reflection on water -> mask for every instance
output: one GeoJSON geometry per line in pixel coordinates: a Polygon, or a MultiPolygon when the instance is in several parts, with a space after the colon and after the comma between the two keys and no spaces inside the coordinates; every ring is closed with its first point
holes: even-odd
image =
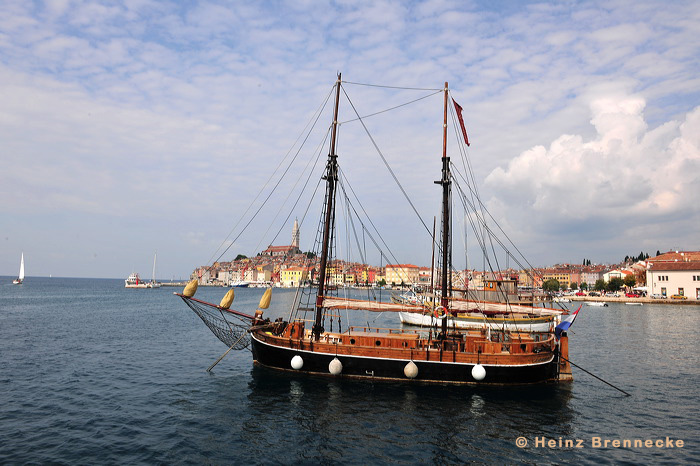
{"type": "MultiPolygon", "coordinates": [[[[343,446],[344,454],[360,463],[391,462],[402,456],[408,462],[444,462],[461,461],[467,458],[481,458],[484,462],[500,455],[504,461],[520,453],[510,440],[523,435],[567,436],[572,432],[571,392],[568,385],[551,385],[515,387],[462,387],[384,382],[371,382],[299,375],[255,366],[251,369],[246,410],[261,426],[266,419],[287,429],[286,449],[293,461],[341,459],[336,453],[339,440],[343,446]],[[475,444],[474,439],[485,439],[489,439],[490,448],[475,444]],[[309,446],[316,454],[307,457],[309,446]],[[296,444],[303,439],[303,447],[296,444]],[[303,438],[291,440],[298,435],[303,438]]],[[[267,439],[250,439],[261,451],[272,447],[267,439]]]]}

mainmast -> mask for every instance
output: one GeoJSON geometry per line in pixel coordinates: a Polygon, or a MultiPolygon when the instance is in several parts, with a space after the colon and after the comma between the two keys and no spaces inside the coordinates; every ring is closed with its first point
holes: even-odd
{"type": "Polygon", "coordinates": [[[441,306],[444,308],[445,316],[442,320],[442,331],[445,335],[447,331],[447,314],[449,310],[449,298],[450,292],[448,276],[451,264],[450,256],[451,252],[450,239],[450,195],[451,191],[450,160],[447,154],[447,137],[448,133],[447,129],[448,101],[448,83],[445,81],[444,92],[444,109],[443,132],[442,179],[434,183],[442,185],[443,190],[442,211],[442,253],[441,286],[442,291],[441,298],[441,306]]]}
{"type": "Polygon", "coordinates": [[[318,289],[316,303],[315,323],[312,330],[315,341],[319,339],[323,329],[321,324],[323,311],[323,299],[325,292],[326,273],[330,241],[334,219],[334,206],[335,190],[338,177],[338,169],[336,149],[336,141],[341,80],[340,72],[337,77],[334,113],[332,128],[330,149],[325,174],[323,178],[326,180],[325,215],[324,222],[323,239],[320,264],[318,289]]]}

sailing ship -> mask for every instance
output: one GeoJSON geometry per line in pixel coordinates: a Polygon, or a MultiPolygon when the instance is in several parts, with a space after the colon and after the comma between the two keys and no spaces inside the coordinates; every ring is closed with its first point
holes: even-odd
{"type": "Polygon", "coordinates": [[[18,278],[13,280],[13,284],[22,284],[25,278],[25,268],[23,252],[22,251],[21,257],[19,273],[18,278]]]}
{"type": "MultiPolygon", "coordinates": [[[[264,315],[270,303],[272,288],[266,291],[254,313],[231,309],[234,293],[231,288],[219,305],[194,298],[198,281],[193,280],[178,295],[229,349],[244,349],[250,345],[254,363],[267,368],[303,374],[358,379],[450,384],[517,384],[572,380],[568,358],[568,336],[559,324],[563,311],[541,316],[546,322],[543,327],[511,327],[481,324],[475,328],[460,329],[454,324],[459,315],[459,301],[451,297],[451,191],[453,180],[450,161],[447,151],[449,91],[447,82],[437,93],[444,94],[441,175],[438,185],[442,188],[442,212],[438,293],[435,319],[440,325],[429,325],[425,328],[376,328],[369,325],[343,327],[342,312],[360,311],[360,316],[372,312],[411,312],[417,309],[409,304],[333,296],[329,289],[330,275],[335,247],[337,198],[348,201],[336,150],[339,104],[343,82],[339,73],[334,87],[335,101],[330,129],[330,146],[322,179],[326,184],[318,238],[320,249],[315,292],[303,300],[304,287],[298,289],[295,304],[288,319],[280,317],[274,320],[264,315]]],[[[573,319],[563,321],[567,329],[573,319]]],[[[507,319],[516,319],[511,312],[507,319]]]]}

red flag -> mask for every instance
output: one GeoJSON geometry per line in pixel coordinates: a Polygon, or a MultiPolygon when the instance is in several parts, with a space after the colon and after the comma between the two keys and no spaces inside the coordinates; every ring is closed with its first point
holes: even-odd
{"type": "Polygon", "coordinates": [[[465,142],[467,146],[470,146],[462,115],[462,107],[453,99],[453,103],[456,109],[458,118],[464,138],[465,142]]]}

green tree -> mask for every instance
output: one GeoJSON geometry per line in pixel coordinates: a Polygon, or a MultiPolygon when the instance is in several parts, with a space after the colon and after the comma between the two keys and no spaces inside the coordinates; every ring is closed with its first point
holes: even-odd
{"type": "Polygon", "coordinates": [[[235,261],[241,260],[243,259],[247,259],[247,256],[246,256],[242,254],[238,254],[234,260],[235,261]]]}
{"type": "Polygon", "coordinates": [[[379,286],[386,286],[386,280],[382,278],[382,279],[377,282],[379,286]]]}
{"type": "Polygon", "coordinates": [[[578,288],[578,284],[574,282],[575,283],[571,283],[571,287],[570,285],[571,290],[577,290],[578,288]]]}
{"type": "Polygon", "coordinates": [[[623,282],[625,286],[630,287],[630,288],[635,286],[636,284],[636,279],[634,275],[629,275],[624,278],[623,282]]]}
{"type": "Polygon", "coordinates": [[[588,285],[587,282],[582,282],[580,286],[581,290],[586,290],[588,289],[588,285]]]}
{"type": "Polygon", "coordinates": [[[607,284],[606,286],[606,290],[611,292],[615,292],[620,290],[624,284],[624,280],[619,277],[613,277],[607,284]]]}
{"type": "Polygon", "coordinates": [[[601,278],[596,281],[594,286],[594,290],[599,291],[600,291],[604,290],[606,285],[605,281],[601,278]]]}
{"type": "Polygon", "coordinates": [[[560,290],[560,283],[558,280],[554,279],[549,279],[543,283],[542,288],[544,291],[555,292],[560,290]]]}

